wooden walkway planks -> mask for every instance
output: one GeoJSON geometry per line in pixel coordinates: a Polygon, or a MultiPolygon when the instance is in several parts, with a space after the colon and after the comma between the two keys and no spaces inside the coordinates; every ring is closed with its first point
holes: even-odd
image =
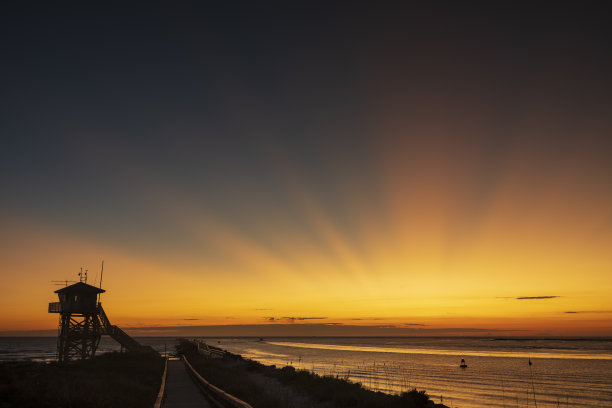
{"type": "Polygon", "coordinates": [[[187,372],[183,361],[179,360],[170,360],[168,363],[168,370],[166,388],[166,398],[163,407],[168,408],[213,408],[206,399],[195,384],[187,372]]]}

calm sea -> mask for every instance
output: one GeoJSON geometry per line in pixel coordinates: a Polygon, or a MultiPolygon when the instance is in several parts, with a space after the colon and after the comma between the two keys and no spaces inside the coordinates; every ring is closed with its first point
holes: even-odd
{"type": "MultiPolygon", "coordinates": [[[[41,362],[57,360],[57,337],[0,337],[0,361],[28,360],[41,362]]],[[[151,346],[163,355],[166,349],[170,354],[175,351],[176,338],[164,337],[145,337],[141,338],[135,338],[142,344],[151,346]]],[[[101,340],[97,353],[104,353],[114,351],[120,351],[120,347],[117,342],[108,337],[104,336],[101,340]]]]}
{"type": "Polygon", "coordinates": [[[560,339],[432,338],[285,338],[249,339],[207,338],[206,342],[267,364],[288,365],[326,375],[339,376],[362,384],[370,389],[396,393],[414,388],[426,390],[433,399],[454,408],[511,407],[602,407],[612,407],[612,339],[584,339],[580,340],[560,339]],[[463,369],[458,367],[463,357],[469,367],[463,369]]]}
{"type": "MultiPolygon", "coordinates": [[[[208,343],[266,364],[281,366],[288,365],[325,375],[333,375],[361,383],[370,389],[393,393],[416,388],[425,390],[437,402],[441,401],[452,408],[520,407],[612,407],[612,339],[550,339],[466,338],[267,338],[262,340],[250,338],[204,338],[208,343]],[[461,358],[465,359],[468,367],[463,369],[459,367],[461,358]]],[[[56,357],[56,338],[0,338],[0,361],[29,359],[37,361],[53,361],[56,357]]],[[[152,346],[161,353],[174,351],[175,338],[163,337],[137,338],[141,343],[152,346]]],[[[120,349],[110,338],[103,338],[99,351],[106,352],[120,349]]]]}

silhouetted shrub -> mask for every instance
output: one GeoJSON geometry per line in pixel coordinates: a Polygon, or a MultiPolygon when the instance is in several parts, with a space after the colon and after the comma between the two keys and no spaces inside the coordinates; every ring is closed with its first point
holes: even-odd
{"type": "Polygon", "coordinates": [[[407,404],[406,406],[413,406],[417,407],[420,406],[424,406],[429,402],[429,397],[425,391],[418,391],[414,388],[412,391],[406,392],[401,393],[400,397],[403,402],[407,404]]]}

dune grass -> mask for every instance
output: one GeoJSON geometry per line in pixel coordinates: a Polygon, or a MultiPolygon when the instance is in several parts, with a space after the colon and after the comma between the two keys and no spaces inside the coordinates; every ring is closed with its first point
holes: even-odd
{"type": "Polygon", "coordinates": [[[332,376],[322,376],[306,371],[298,371],[291,367],[276,368],[275,366],[268,366],[228,353],[221,359],[207,358],[199,354],[196,347],[191,343],[182,340],[177,351],[187,357],[194,367],[205,379],[229,393],[247,402],[256,408],[264,407],[269,408],[317,407],[336,408],[421,408],[434,405],[425,392],[415,390],[399,395],[393,395],[367,390],[358,383],[354,383],[332,376]]]}
{"type": "Polygon", "coordinates": [[[137,408],[152,407],[159,389],[163,367],[163,358],[149,354],[132,354],[108,353],[96,357],[92,360],[71,362],[63,365],[57,363],[13,362],[0,364],[0,408],[109,408],[114,407],[137,408]]]}

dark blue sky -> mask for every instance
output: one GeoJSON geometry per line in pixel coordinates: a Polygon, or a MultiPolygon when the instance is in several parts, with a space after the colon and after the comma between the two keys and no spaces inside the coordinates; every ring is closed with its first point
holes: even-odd
{"type": "Polygon", "coordinates": [[[559,158],[579,145],[585,160],[601,164],[586,177],[597,179],[609,173],[607,161],[612,67],[609,45],[610,29],[602,3],[589,2],[565,6],[424,2],[373,4],[346,2],[302,2],[259,4],[232,2],[187,3],[157,3],[139,7],[124,4],[28,5],[14,3],[2,5],[2,88],[1,211],[83,233],[110,242],[124,239],[137,246],[159,234],[184,244],[190,239],[173,230],[173,221],[160,216],[169,185],[213,215],[250,233],[249,220],[271,217],[296,224],[295,228],[308,229],[291,190],[306,187],[347,236],[355,233],[346,209],[358,203],[382,225],[393,223],[383,196],[389,180],[382,170],[391,151],[416,166],[404,170],[426,175],[449,163],[449,169],[471,166],[477,175],[472,204],[461,210],[468,223],[478,215],[517,146],[535,147],[543,168],[563,166],[559,158]],[[597,130],[580,133],[585,124],[597,130]],[[526,126],[533,131],[528,135],[520,133],[526,126]]]}

